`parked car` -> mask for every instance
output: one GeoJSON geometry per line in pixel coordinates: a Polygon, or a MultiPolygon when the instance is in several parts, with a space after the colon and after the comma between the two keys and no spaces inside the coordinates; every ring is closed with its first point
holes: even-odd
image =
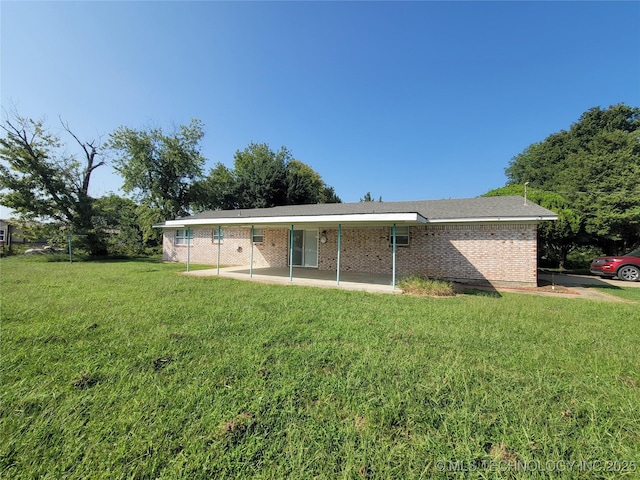
{"type": "Polygon", "coordinates": [[[610,278],[616,276],[621,280],[628,281],[640,281],[640,248],[622,256],[604,256],[595,258],[590,265],[590,270],[592,274],[610,278]]]}

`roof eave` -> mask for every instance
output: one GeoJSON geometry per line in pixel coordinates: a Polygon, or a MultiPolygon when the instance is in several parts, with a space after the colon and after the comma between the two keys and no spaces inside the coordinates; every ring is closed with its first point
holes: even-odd
{"type": "Polygon", "coordinates": [[[417,213],[381,213],[379,214],[354,214],[332,215],[292,216],[264,217],[233,217],[184,219],[167,221],[162,224],[153,225],[154,227],[166,229],[171,228],[185,228],[191,226],[252,226],[275,226],[306,225],[374,225],[378,224],[389,225],[395,223],[407,225],[457,223],[459,224],[466,223],[529,222],[554,221],[558,219],[557,215],[524,216],[512,217],[477,217],[428,219],[417,213]]]}
{"type": "Polygon", "coordinates": [[[248,226],[253,225],[276,226],[300,224],[320,224],[325,225],[332,224],[341,225],[356,224],[389,224],[393,223],[408,224],[424,224],[428,221],[418,213],[378,213],[376,214],[353,214],[293,216],[259,217],[233,217],[185,219],[167,221],[162,225],[158,225],[158,228],[181,228],[200,225],[248,226]]]}
{"type": "Polygon", "coordinates": [[[437,223],[475,223],[492,222],[490,223],[499,222],[527,222],[550,221],[554,221],[558,219],[558,215],[543,215],[539,216],[532,216],[510,217],[482,217],[460,218],[427,219],[426,222],[430,224],[437,223]]]}

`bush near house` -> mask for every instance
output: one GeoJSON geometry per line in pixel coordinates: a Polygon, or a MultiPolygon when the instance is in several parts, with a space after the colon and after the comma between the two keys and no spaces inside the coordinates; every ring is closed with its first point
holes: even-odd
{"type": "Polygon", "coordinates": [[[2,340],[0,424],[0,478],[338,478],[518,478],[527,464],[526,478],[635,478],[640,457],[640,336],[637,289],[621,289],[629,304],[508,294],[432,298],[256,284],[220,278],[201,278],[176,275],[185,265],[163,264],[151,260],[65,263],[28,262],[16,257],[1,260],[2,340]],[[611,470],[589,471],[596,465],[611,465],[611,470]]]}

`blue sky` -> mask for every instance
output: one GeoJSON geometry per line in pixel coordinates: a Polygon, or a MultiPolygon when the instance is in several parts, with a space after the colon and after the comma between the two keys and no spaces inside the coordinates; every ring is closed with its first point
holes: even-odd
{"type": "MultiPolygon", "coordinates": [[[[344,201],[357,201],[367,192],[386,201],[472,197],[505,184],[504,170],[511,158],[548,135],[570,126],[588,108],[622,103],[640,107],[640,2],[371,2],[19,2],[3,0],[1,4],[1,96],[3,108],[16,108],[24,116],[47,119],[48,126],[58,132],[60,115],[81,138],[105,140],[120,124],[137,130],[159,126],[167,131],[196,117],[204,122],[206,135],[201,147],[210,167],[219,162],[232,166],[234,152],[253,142],[267,142],[274,150],[286,145],[295,157],[313,167],[344,201]]],[[[122,180],[109,167],[96,170],[91,193],[96,197],[119,188],[122,180]]]]}

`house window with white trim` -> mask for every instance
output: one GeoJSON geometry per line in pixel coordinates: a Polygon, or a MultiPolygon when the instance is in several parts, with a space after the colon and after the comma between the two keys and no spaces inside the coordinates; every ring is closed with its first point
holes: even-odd
{"type": "Polygon", "coordinates": [[[253,240],[252,238],[253,243],[263,243],[264,241],[264,229],[260,228],[254,228],[253,231],[253,240]]]}
{"type": "MultiPolygon", "coordinates": [[[[396,246],[409,246],[409,226],[396,226],[396,246]]],[[[393,227],[390,227],[389,234],[389,244],[393,246],[393,227]]]]}
{"type": "Polygon", "coordinates": [[[223,229],[214,228],[213,231],[212,238],[212,242],[215,243],[223,243],[224,236],[224,232],[223,229]]]}
{"type": "Polygon", "coordinates": [[[0,242],[4,243],[5,239],[5,231],[4,229],[0,229],[0,242]]]}
{"type": "Polygon", "coordinates": [[[175,244],[177,245],[193,245],[194,231],[191,229],[176,229],[175,244]]]}

